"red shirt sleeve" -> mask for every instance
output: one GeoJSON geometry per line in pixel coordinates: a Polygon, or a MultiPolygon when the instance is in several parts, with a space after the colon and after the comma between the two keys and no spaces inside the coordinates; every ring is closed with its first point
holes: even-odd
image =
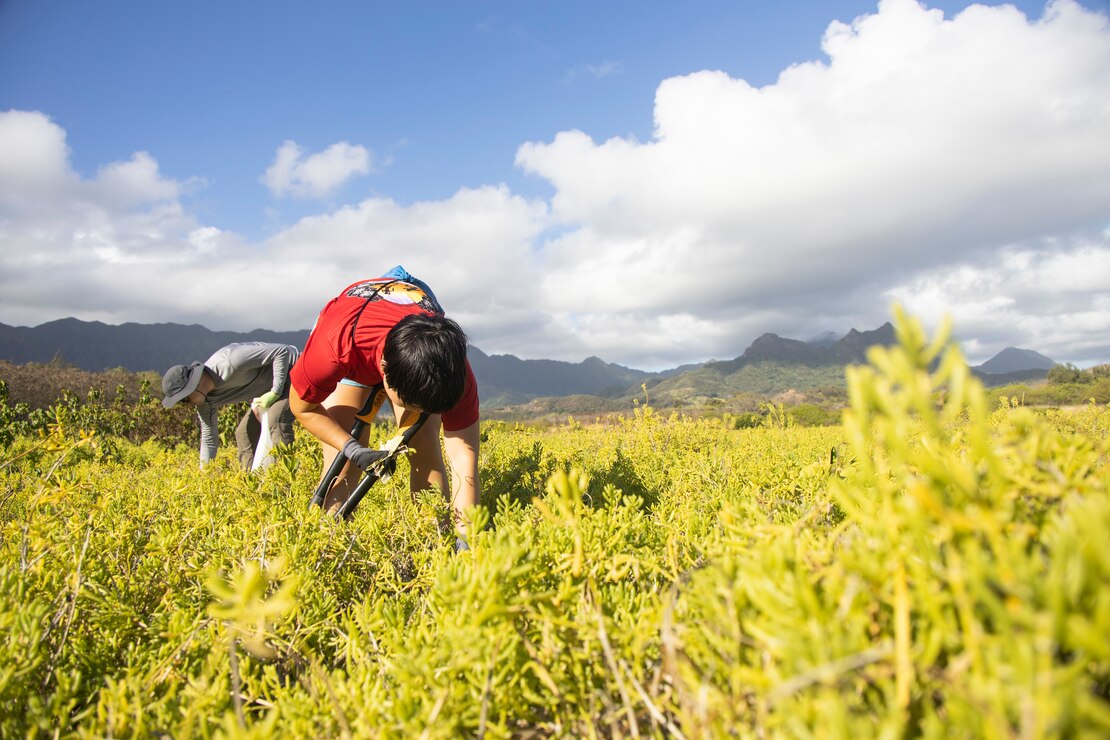
{"type": "Polygon", "coordinates": [[[328,351],[318,343],[314,347],[311,335],[301,354],[289,375],[289,382],[303,400],[312,404],[320,404],[329,396],[344,376],[343,367],[327,357],[328,351]]]}
{"type": "Polygon", "coordinates": [[[322,403],[331,393],[346,374],[326,336],[326,323],[323,323],[324,315],[322,314],[306,343],[305,347],[289,374],[290,383],[302,400],[312,403],[322,403]]]}

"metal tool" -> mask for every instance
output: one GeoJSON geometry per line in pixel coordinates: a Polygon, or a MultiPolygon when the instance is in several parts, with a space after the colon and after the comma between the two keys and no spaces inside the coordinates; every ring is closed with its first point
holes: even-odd
{"type": "MultiPolygon", "coordinates": [[[[337,517],[347,519],[352,516],[359,503],[373,485],[379,480],[387,480],[395,470],[397,458],[408,450],[408,444],[427,419],[428,413],[420,413],[412,423],[406,425],[404,415],[397,434],[380,447],[381,458],[369,468],[337,513],[337,517]]],[[[358,441],[367,424],[372,422],[386,399],[386,394],[382,383],[373,387],[364,405],[356,414],[350,435],[358,441]]],[[[327,494],[347,462],[346,456],[338,453],[314,493],[309,506],[322,506],[327,494]]]]}

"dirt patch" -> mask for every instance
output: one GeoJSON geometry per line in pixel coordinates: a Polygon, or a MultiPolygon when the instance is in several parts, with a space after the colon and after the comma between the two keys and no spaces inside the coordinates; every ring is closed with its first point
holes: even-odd
{"type": "Polygon", "coordinates": [[[806,401],[806,395],[795,389],[788,389],[773,396],[773,402],[791,406],[798,405],[806,401]]]}

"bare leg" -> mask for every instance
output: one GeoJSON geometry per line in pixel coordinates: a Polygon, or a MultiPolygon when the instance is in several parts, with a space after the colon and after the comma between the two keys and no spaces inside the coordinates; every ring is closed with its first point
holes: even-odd
{"type": "Polygon", "coordinates": [[[411,441],[409,446],[415,451],[409,456],[410,466],[410,492],[415,492],[428,489],[438,489],[451,505],[454,524],[460,535],[465,534],[464,510],[477,504],[475,488],[462,486],[457,473],[453,471],[449,482],[445,463],[440,444],[441,416],[432,414],[411,441]]]}
{"type": "Polygon", "coordinates": [[[409,444],[414,452],[409,456],[410,470],[410,492],[415,492],[428,489],[438,489],[446,498],[448,495],[446,470],[440,446],[439,433],[441,426],[440,415],[431,415],[413,437],[409,444]]]}

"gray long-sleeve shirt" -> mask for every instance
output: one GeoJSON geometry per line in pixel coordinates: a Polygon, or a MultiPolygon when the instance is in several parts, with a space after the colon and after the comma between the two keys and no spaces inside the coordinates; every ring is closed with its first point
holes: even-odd
{"type": "Polygon", "coordinates": [[[205,401],[197,406],[201,427],[200,444],[200,458],[202,465],[215,457],[219,443],[217,410],[220,406],[249,401],[270,391],[284,398],[288,392],[288,374],[300,352],[295,346],[258,342],[231,343],[217,351],[203,363],[214,379],[215,385],[207,395],[205,401]]]}

